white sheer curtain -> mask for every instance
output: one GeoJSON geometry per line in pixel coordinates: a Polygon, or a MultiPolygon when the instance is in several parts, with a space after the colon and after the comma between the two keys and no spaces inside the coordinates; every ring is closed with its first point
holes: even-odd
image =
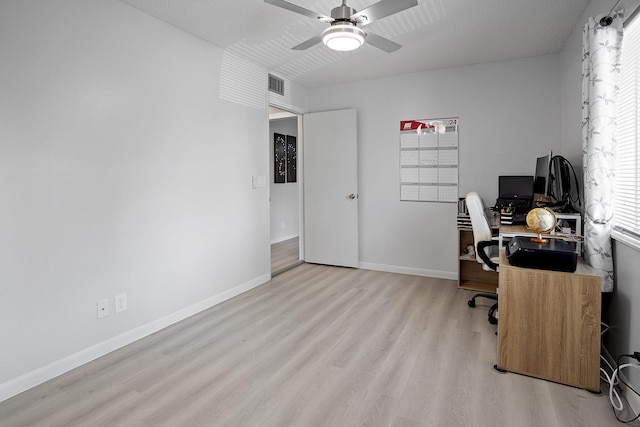
{"type": "Polygon", "coordinates": [[[582,129],[585,212],[584,211],[585,259],[602,277],[602,292],[609,292],[613,291],[613,264],[611,238],[611,221],[613,213],[613,201],[615,189],[615,145],[618,87],[620,71],[620,58],[623,33],[623,21],[621,11],[612,15],[613,21],[609,26],[601,26],[594,18],[590,18],[583,30],[582,109],[582,129]]]}

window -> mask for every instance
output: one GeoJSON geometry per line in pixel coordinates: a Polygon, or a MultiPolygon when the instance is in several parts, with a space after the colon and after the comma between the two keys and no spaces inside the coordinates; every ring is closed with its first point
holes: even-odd
{"type": "Polygon", "coordinates": [[[640,151],[639,147],[640,139],[640,19],[634,19],[625,26],[622,48],[621,65],[621,75],[618,108],[617,131],[616,176],[616,189],[614,225],[614,237],[624,240],[636,247],[640,247],[640,151]]]}

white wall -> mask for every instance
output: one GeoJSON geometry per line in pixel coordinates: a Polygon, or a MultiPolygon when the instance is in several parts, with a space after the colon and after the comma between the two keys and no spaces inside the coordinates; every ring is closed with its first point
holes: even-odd
{"type": "Polygon", "coordinates": [[[284,119],[269,120],[270,157],[269,174],[267,178],[270,183],[270,239],[271,243],[275,243],[295,237],[299,236],[299,184],[297,179],[296,182],[274,183],[274,170],[273,155],[274,133],[293,136],[300,142],[298,138],[298,120],[296,116],[284,119]]]}
{"type": "MultiPolygon", "coordinates": [[[[640,285],[637,280],[640,275],[640,253],[635,249],[621,242],[614,241],[614,267],[615,281],[614,290],[610,302],[606,307],[607,315],[604,321],[610,325],[611,329],[604,338],[605,345],[611,355],[615,358],[622,354],[629,354],[640,351],[640,302],[640,285]]],[[[632,380],[632,384],[636,390],[640,387],[640,372],[632,369],[624,374],[632,380]]]]}
{"type": "MultiPolygon", "coordinates": [[[[611,328],[604,336],[604,342],[610,354],[615,358],[622,354],[640,351],[640,298],[640,285],[637,280],[640,275],[640,252],[621,242],[614,242],[614,264],[615,286],[613,294],[605,297],[604,310],[604,321],[610,324],[611,328]]],[[[577,163],[582,164],[581,153],[581,90],[582,29],[589,17],[596,17],[596,21],[603,15],[609,12],[613,4],[606,0],[592,0],[582,16],[575,25],[562,53],[562,131],[564,144],[565,156],[575,158],[577,163]]],[[[624,372],[632,377],[632,385],[637,389],[640,385],[640,372],[632,370],[624,372]]],[[[640,3],[636,0],[626,0],[619,5],[629,13],[640,3]]]]}
{"type": "MultiPolygon", "coordinates": [[[[561,69],[561,130],[562,150],[556,154],[562,155],[570,161],[582,183],[582,129],[581,125],[582,83],[581,77],[582,69],[582,28],[589,14],[584,14],[580,21],[574,27],[566,42],[560,57],[561,69]]],[[[604,0],[602,0],[602,10],[606,9],[605,14],[611,7],[606,8],[604,0]]],[[[593,7],[588,7],[588,11],[593,10],[593,7]]]]}
{"type": "Polygon", "coordinates": [[[114,0],[23,0],[0,2],[0,264],[0,398],[119,345],[266,280],[269,274],[266,188],[251,189],[251,176],[267,175],[267,108],[251,108],[218,99],[218,85],[223,51],[114,0]],[[113,295],[126,291],[130,309],[113,315],[113,295]],[[96,320],[96,301],[109,297],[112,315],[96,320]]]}
{"type": "Polygon", "coordinates": [[[551,150],[558,151],[560,146],[560,75],[558,54],[538,57],[405,75],[310,90],[310,111],[356,108],[358,112],[358,133],[360,202],[360,262],[367,268],[409,271],[443,277],[457,278],[456,203],[399,202],[399,124],[400,120],[451,117],[460,117],[459,152],[459,193],[461,197],[471,190],[477,190],[487,205],[492,205],[497,197],[498,175],[534,174],[536,158],[551,150]]]}
{"type": "Polygon", "coordinates": [[[304,113],[308,112],[308,89],[305,88],[287,79],[280,76],[275,76],[284,79],[284,96],[270,91],[268,93],[268,104],[275,107],[288,111],[298,113],[304,113]]]}

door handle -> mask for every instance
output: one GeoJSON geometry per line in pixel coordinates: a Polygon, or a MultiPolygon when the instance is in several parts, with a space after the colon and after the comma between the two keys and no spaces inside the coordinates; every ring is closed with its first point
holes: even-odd
{"type": "Polygon", "coordinates": [[[354,199],[357,197],[356,194],[352,193],[348,195],[348,198],[353,200],[354,199]]]}

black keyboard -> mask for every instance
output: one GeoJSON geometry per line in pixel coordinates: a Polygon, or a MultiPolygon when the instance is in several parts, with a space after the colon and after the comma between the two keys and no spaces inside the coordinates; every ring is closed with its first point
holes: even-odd
{"type": "Polygon", "coordinates": [[[527,199],[497,199],[495,208],[500,209],[509,207],[513,208],[517,210],[526,210],[531,207],[532,201],[527,199]]]}

